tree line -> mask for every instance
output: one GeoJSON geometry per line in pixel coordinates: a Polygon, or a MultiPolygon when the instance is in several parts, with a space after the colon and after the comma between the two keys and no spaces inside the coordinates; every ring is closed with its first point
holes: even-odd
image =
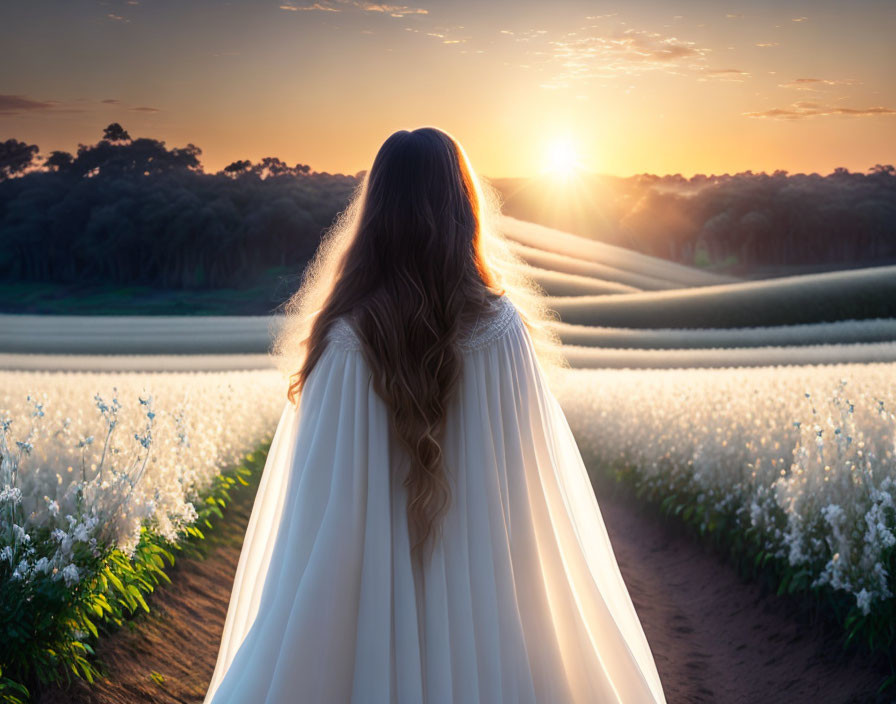
{"type": "MultiPolygon", "coordinates": [[[[15,281],[156,286],[165,289],[245,287],[263,280],[273,270],[286,270],[298,279],[327,229],[364,176],[316,172],[303,163],[290,166],[274,156],[255,163],[238,159],[214,174],[203,171],[198,146],[171,148],[155,138],[132,138],[122,126],[113,122],[94,145],[79,145],[76,154],[56,150],[42,157],[38,146],[12,139],[0,143],[0,278],[15,281]]],[[[504,213],[682,263],[700,266],[725,263],[728,271],[746,276],[779,267],[835,268],[896,262],[896,168],[879,164],[862,174],[839,168],[829,175],[744,172],[732,175],[658,176],[642,174],[625,178],[587,174],[561,192],[540,179],[504,179],[491,182],[504,194],[504,213]]]]}
{"type": "Polygon", "coordinates": [[[268,270],[278,267],[294,268],[298,276],[318,245],[323,232],[346,203],[360,176],[314,172],[306,165],[289,166],[273,156],[254,164],[243,159],[214,174],[204,172],[199,161],[200,149],[191,144],[183,148],[169,148],[160,140],[132,137],[117,123],[111,124],[96,145],[80,145],[76,154],[55,151],[39,160],[37,147],[12,139],[0,145],[0,276],[3,280],[96,284],[147,285],[173,289],[239,287],[254,284],[268,270]]]}

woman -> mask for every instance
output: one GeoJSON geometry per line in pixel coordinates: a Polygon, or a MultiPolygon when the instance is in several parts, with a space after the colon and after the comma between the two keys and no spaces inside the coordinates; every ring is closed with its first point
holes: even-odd
{"type": "Polygon", "coordinates": [[[396,132],[385,141],[348,207],[328,234],[291,301],[273,351],[291,381],[286,405],[273,440],[246,534],[207,703],[480,703],[665,702],[652,655],[618,568],[582,458],[548,380],[563,365],[542,297],[495,229],[498,199],[475,175],[461,146],[444,131],[425,128],[396,132]]]}

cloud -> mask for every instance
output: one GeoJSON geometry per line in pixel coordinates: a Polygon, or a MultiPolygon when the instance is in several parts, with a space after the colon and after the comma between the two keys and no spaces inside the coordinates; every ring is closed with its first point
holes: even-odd
{"type": "Polygon", "coordinates": [[[459,36],[455,34],[458,30],[464,30],[464,25],[452,25],[448,26],[435,26],[431,27],[431,31],[425,31],[405,26],[405,30],[418,33],[424,36],[440,40],[440,43],[449,45],[464,44],[470,40],[471,36],[459,36]]]}
{"type": "Polygon", "coordinates": [[[658,33],[629,29],[624,32],[625,36],[617,42],[623,49],[623,55],[632,60],[652,62],[653,61],[669,62],[682,58],[699,56],[703,55],[703,50],[697,48],[694,42],[680,40],[675,37],[664,37],[658,33]]]}
{"type": "Polygon", "coordinates": [[[500,30],[498,34],[502,34],[514,37],[514,41],[519,42],[528,42],[543,38],[547,34],[547,30],[531,29],[518,31],[515,32],[511,30],[500,30]]]}
{"type": "MultiPolygon", "coordinates": [[[[38,100],[20,95],[6,95],[0,94],[0,115],[12,115],[16,114],[49,112],[54,113],[81,113],[89,111],[79,107],[68,107],[66,103],[56,100],[38,100]]],[[[118,99],[108,98],[93,102],[94,105],[127,108],[127,104],[118,99]]],[[[128,110],[137,112],[150,113],[161,112],[157,108],[145,106],[130,106],[128,110]]],[[[77,103],[88,99],[81,98],[73,102],[77,103]]]]}
{"type": "Polygon", "coordinates": [[[0,94],[0,114],[18,114],[24,112],[30,112],[54,109],[57,105],[59,101],[42,101],[36,100],[20,95],[10,95],[0,94]]]}
{"type": "Polygon", "coordinates": [[[130,19],[128,19],[122,16],[111,13],[107,13],[106,17],[114,21],[126,23],[130,23],[130,19]]]}
{"type": "Polygon", "coordinates": [[[325,6],[319,3],[315,3],[309,6],[297,6],[289,3],[279,5],[279,8],[283,10],[296,12],[297,11],[317,11],[338,12],[342,11],[338,8],[329,6],[325,6]]]}
{"type": "Polygon", "coordinates": [[[367,12],[377,12],[389,14],[390,16],[400,18],[409,15],[424,15],[428,14],[428,10],[421,8],[415,8],[402,5],[392,5],[368,2],[352,2],[352,4],[367,12]]]}
{"type": "Polygon", "coordinates": [[[792,18],[792,20],[790,21],[797,22],[801,22],[806,21],[809,19],[806,17],[799,17],[797,18],[792,18]]]}
{"type": "Polygon", "coordinates": [[[786,83],[778,84],[781,88],[790,88],[803,91],[817,91],[831,86],[852,85],[859,83],[856,79],[824,79],[808,77],[804,78],[797,78],[792,81],[786,83]]]}
{"type": "Polygon", "coordinates": [[[839,115],[857,117],[866,117],[882,115],[896,115],[896,109],[880,106],[876,106],[865,108],[855,108],[826,105],[820,103],[808,101],[799,101],[786,108],[775,108],[761,111],[741,113],[750,118],[795,120],[821,116],[839,115]]]}
{"type": "Polygon", "coordinates": [[[760,43],[756,43],[755,46],[760,47],[773,47],[778,46],[781,44],[778,42],[764,42],[760,43]]]}
{"type": "MultiPolygon", "coordinates": [[[[127,109],[134,112],[153,113],[160,112],[160,109],[146,106],[132,106],[127,109]]],[[[105,99],[100,101],[101,104],[125,107],[128,105],[119,99],[105,99]]]]}
{"type": "Polygon", "coordinates": [[[342,8],[336,5],[359,9],[365,12],[371,12],[387,14],[393,17],[400,18],[410,15],[427,15],[429,10],[403,5],[394,5],[372,2],[365,0],[325,0],[321,2],[316,2],[311,5],[299,5],[289,2],[279,5],[280,9],[293,12],[304,11],[342,12],[342,8]]]}
{"type": "MultiPolygon", "coordinates": [[[[746,78],[750,77],[751,73],[739,69],[731,68],[726,68],[724,69],[708,69],[704,71],[705,76],[714,79],[728,80],[735,81],[740,81],[746,78]]],[[[705,78],[700,78],[697,80],[705,80],[705,78]]]]}
{"type": "Polygon", "coordinates": [[[550,48],[548,62],[559,65],[559,72],[542,87],[564,87],[573,81],[634,75],[655,70],[676,74],[684,70],[704,70],[699,62],[704,60],[709,50],[699,46],[694,42],[654,32],[629,28],[607,34],[589,34],[581,37],[577,32],[568,33],[564,39],[547,41],[550,48]]]}

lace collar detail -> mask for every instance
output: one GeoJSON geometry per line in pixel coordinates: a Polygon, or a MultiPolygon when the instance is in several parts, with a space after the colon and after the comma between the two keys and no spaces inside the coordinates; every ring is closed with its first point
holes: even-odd
{"type": "MultiPolygon", "coordinates": [[[[474,350],[485,346],[502,336],[508,329],[513,320],[518,316],[516,308],[506,295],[502,295],[491,305],[496,310],[484,319],[479,318],[470,333],[460,340],[459,345],[465,350],[474,350]]],[[[343,316],[333,322],[328,332],[328,340],[341,348],[350,349],[360,349],[361,342],[351,323],[343,316]]]]}
{"type": "Polygon", "coordinates": [[[495,310],[486,320],[479,319],[468,336],[460,342],[461,347],[472,350],[480,348],[485,346],[502,336],[507,330],[512,322],[518,315],[515,306],[505,294],[494,301],[492,305],[495,310]]]}

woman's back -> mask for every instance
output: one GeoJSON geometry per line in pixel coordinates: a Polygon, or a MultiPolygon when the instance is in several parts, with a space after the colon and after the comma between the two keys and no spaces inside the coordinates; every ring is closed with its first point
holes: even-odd
{"type": "Polygon", "coordinates": [[[389,431],[389,408],[373,388],[359,335],[345,316],[332,324],[323,353],[308,379],[297,409],[287,405],[273,443],[241,557],[218,664],[206,702],[489,702],[664,702],[650,650],[618,570],[581,457],[560,406],[547,386],[525,324],[512,301],[504,295],[463,341],[463,373],[447,413],[441,447],[452,498],[428,559],[420,566],[412,559],[403,475],[409,458],[389,431]]]}

